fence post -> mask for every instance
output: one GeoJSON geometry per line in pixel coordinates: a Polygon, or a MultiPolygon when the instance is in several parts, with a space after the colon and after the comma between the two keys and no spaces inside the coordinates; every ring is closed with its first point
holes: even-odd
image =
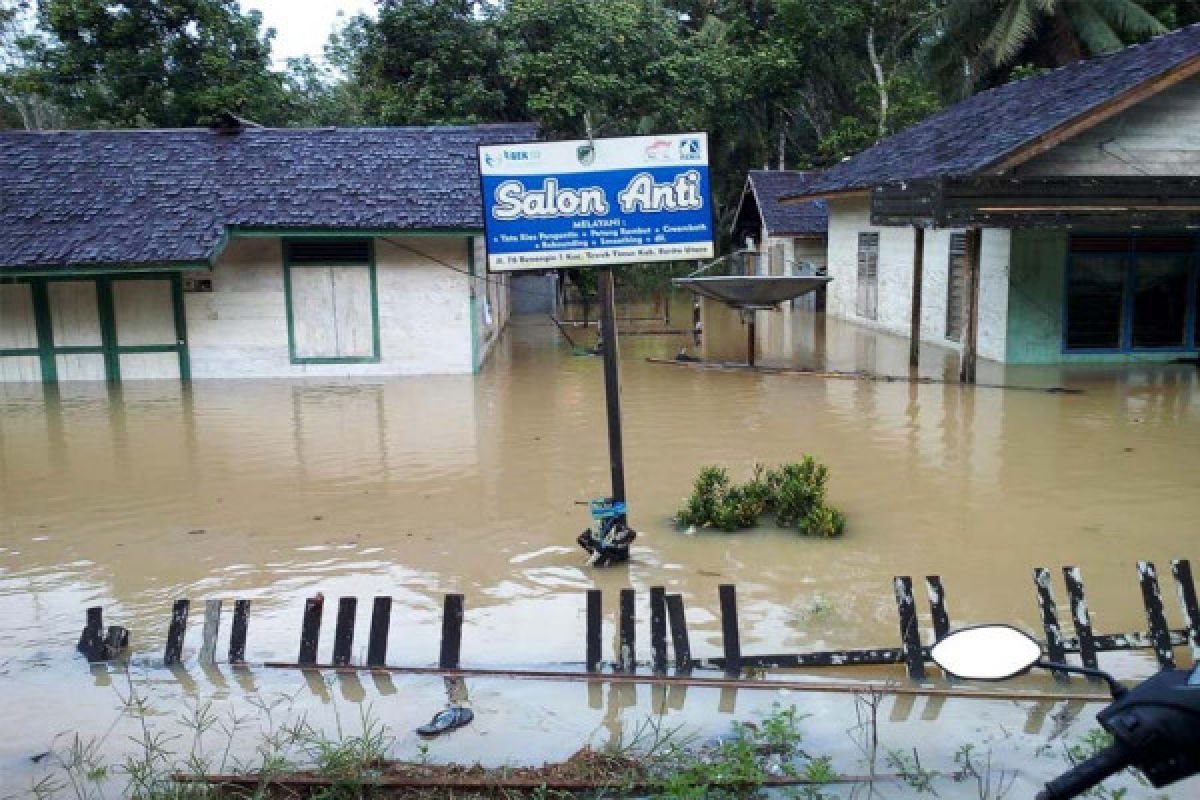
{"type": "MultiPolygon", "coordinates": [[[[1061,627],[1058,620],[1056,603],[1054,599],[1051,575],[1047,569],[1039,567],[1033,570],[1038,603],[1043,625],[1047,640],[1047,653],[1050,661],[1065,663],[1065,652],[1061,627]]],[[[1053,675],[1058,682],[1069,682],[1069,676],[1061,670],[1054,670],[1053,675]]]]}
{"type": "Polygon", "coordinates": [[[915,601],[913,594],[911,576],[896,576],[894,580],[895,597],[897,605],[902,646],[908,675],[912,681],[925,681],[924,657],[920,641],[915,601]]]}
{"type": "MultiPolygon", "coordinates": [[[[1090,614],[1086,599],[1084,586],[1079,568],[1072,566],[1063,566],[1062,569],[1069,599],[1072,622],[1079,641],[1080,655],[1083,666],[1094,669],[1099,669],[1097,650],[1090,618],[1090,614]]],[[[1088,681],[1099,682],[1100,678],[1089,676],[1088,681]]]]}
{"type": "Polygon", "coordinates": [[[1137,565],[1150,636],[1154,646],[1156,656],[1161,670],[1175,669],[1175,661],[1169,631],[1165,620],[1160,589],[1154,564],[1146,561],[1139,561],[1137,565]]]}

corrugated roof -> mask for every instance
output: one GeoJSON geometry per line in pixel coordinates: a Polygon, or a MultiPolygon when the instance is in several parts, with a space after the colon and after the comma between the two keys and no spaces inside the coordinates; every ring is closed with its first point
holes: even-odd
{"type": "Polygon", "coordinates": [[[824,171],[795,196],[872,188],[887,182],[950,175],[967,175],[983,170],[1041,136],[1098,108],[1103,104],[1200,55],[1200,24],[1195,24],[1106,55],[1074,63],[1034,77],[978,93],[824,171]]]}
{"type": "Polygon", "coordinates": [[[227,226],[268,228],[395,229],[478,229],[483,227],[477,165],[477,145],[531,140],[538,132],[533,124],[392,128],[281,129],[247,128],[236,134],[220,134],[207,129],[32,132],[0,131],[0,265],[14,268],[195,262],[209,259],[227,226]]]}

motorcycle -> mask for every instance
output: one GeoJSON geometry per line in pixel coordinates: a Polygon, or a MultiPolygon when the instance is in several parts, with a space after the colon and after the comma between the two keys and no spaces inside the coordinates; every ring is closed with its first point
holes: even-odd
{"type": "Polygon", "coordinates": [[[1106,681],[1114,701],[1096,715],[1099,723],[1113,738],[1113,744],[1046,784],[1036,800],[1067,800],[1081,794],[1130,766],[1140,771],[1154,788],[1161,788],[1200,772],[1200,665],[1191,670],[1167,670],[1129,689],[1101,670],[1044,661],[1040,644],[1026,633],[1010,626],[993,624],[963,628],[944,637],[931,649],[932,660],[949,675],[966,680],[1000,681],[1017,677],[1036,667],[1100,678],[1106,681]]]}

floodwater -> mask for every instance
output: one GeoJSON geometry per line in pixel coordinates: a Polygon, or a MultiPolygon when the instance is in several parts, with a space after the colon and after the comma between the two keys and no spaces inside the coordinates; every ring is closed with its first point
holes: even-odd
{"type": "MultiPolygon", "coordinates": [[[[0,717],[23,732],[0,743],[0,796],[24,796],[54,760],[31,757],[62,745],[65,731],[95,738],[111,759],[121,750],[129,688],[150,698],[159,719],[210,700],[218,710],[245,707],[247,697],[279,696],[317,721],[356,715],[339,704],[370,705],[399,731],[398,755],[416,753],[410,729],[446,702],[440,681],[432,678],[320,682],[290,672],[201,670],[195,664],[202,600],[251,598],[249,661],[295,660],[303,597],[357,595],[363,618],[374,594],[395,596],[390,662],[421,666],[436,662],[442,594],[461,591],[467,599],[462,662],[471,666],[540,665],[583,660],[583,590],[603,588],[609,628],[619,588],[636,587],[643,617],[648,586],[683,594],[696,656],[720,654],[717,585],[736,583],[744,653],[897,645],[894,575],[942,575],[953,624],[1000,621],[1039,631],[1031,568],[1080,566],[1098,633],[1145,628],[1134,562],[1149,559],[1161,567],[1169,622],[1182,625],[1169,578],[1170,559],[1195,557],[1200,452],[1200,374],[1194,366],[1009,370],[981,362],[981,382],[1083,389],[1080,394],[709,371],[649,363],[647,356],[671,356],[691,338],[659,335],[622,337],[622,391],[630,520],[639,531],[631,565],[598,572],[587,568],[572,540],[589,521],[581,502],[607,493],[608,470],[600,358],[576,356],[545,317],[515,319],[480,375],[338,382],[210,381],[183,389],[170,383],[64,384],[55,396],[36,386],[0,386],[0,717]],[[849,515],[848,533],[839,540],[811,540],[768,527],[738,535],[680,532],[670,520],[700,466],[719,463],[744,478],[755,463],[777,464],[807,453],[830,466],[830,500],[849,515]],[[133,632],[134,666],[130,675],[88,668],[72,650],[90,604],[133,632]],[[194,602],[183,671],[158,668],[172,600],[194,602]]],[[[772,693],[690,690],[687,697],[627,689],[477,681],[470,686],[478,718],[471,728],[432,745],[432,757],[500,763],[563,757],[586,742],[602,743],[658,709],[702,732],[717,732],[781,699],[772,693]]],[[[1012,765],[1042,779],[1062,763],[1012,755],[1052,734],[1045,710],[1019,704],[952,700],[933,708],[888,708],[900,747],[923,740],[947,759],[961,741],[1008,739],[1012,765]]],[[[801,312],[768,323],[762,363],[904,374],[907,342],[801,312]]],[[[851,698],[792,694],[804,710],[839,723],[812,726],[811,738],[856,771],[851,698]]],[[[1155,670],[1150,653],[1102,655],[1102,663],[1129,679],[1155,670]]],[[[954,372],[955,354],[928,347],[923,374],[942,378],[954,372]]],[[[846,670],[823,677],[902,677],[897,670],[846,670]]],[[[1082,732],[1090,726],[1093,706],[1056,726],[1082,732]]],[[[320,661],[329,661],[333,613],[327,611],[320,661]]],[[[366,618],[356,632],[356,658],[365,648],[366,618]]],[[[638,656],[649,657],[648,629],[641,629],[638,656]]],[[[920,597],[924,635],[931,622],[920,597]]]]}

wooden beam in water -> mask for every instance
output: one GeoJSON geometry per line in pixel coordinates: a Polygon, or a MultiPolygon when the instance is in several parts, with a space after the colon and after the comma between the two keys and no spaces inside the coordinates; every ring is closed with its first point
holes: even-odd
{"type": "Polygon", "coordinates": [[[1161,670],[1174,669],[1176,665],[1169,632],[1165,619],[1160,589],[1154,564],[1146,561],[1139,561],[1137,565],[1150,636],[1154,644],[1155,654],[1161,670]]]}
{"type": "Polygon", "coordinates": [[[386,662],[391,614],[393,599],[389,596],[374,597],[368,644],[367,665],[372,666],[383,666],[386,662]]]}
{"type": "Polygon", "coordinates": [[[205,603],[205,611],[202,632],[202,643],[198,655],[198,660],[200,664],[210,665],[216,663],[216,649],[219,630],[222,603],[221,599],[208,599],[205,603]]]}
{"type": "Polygon", "coordinates": [[[690,649],[690,642],[682,597],[679,593],[666,596],[666,602],[672,640],[672,644],[676,673],[688,674],[692,669],[692,659],[690,649]]]}
{"type": "Polygon", "coordinates": [[[245,662],[245,651],[248,629],[248,619],[251,600],[245,599],[240,599],[235,601],[228,654],[228,660],[230,664],[241,664],[245,662]]]}
{"type": "Polygon", "coordinates": [[[356,617],[357,597],[341,597],[339,601],[338,613],[336,620],[334,639],[333,661],[335,665],[344,666],[350,664],[352,653],[355,621],[356,617]]]}
{"type": "Polygon", "coordinates": [[[306,599],[303,617],[298,659],[299,664],[316,664],[323,608],[323,595],[319,593],[314,596],[306,599]]]}
{"type": "Polygon", "coordinates": [[[924,255],[924,227],[914,227],[913,264],[913,279],[910,310],[910,339],[909,362],[910,370],[915,372],[919,366],[919,354],[921,337],[922,294],[924,255]]]}
{"type": "Polygon", "coordinates": [[[464,619],[464,596],[460,594],[446,594],[444,601],[439,666],[444,669],[456,669],[460,666],[462,627],[464,619]]]}
{"type": "Polygon", "coordinates": [[[916,681],[924,681],[926,676],[924,667],[925,653],[921,645],[915,601],[913,593],[911,576],[896,576],[894,580],[895,599],[897,606],[902,647],[907,673],[910,679],[916,681]]]}
{"type": "Polygon", "coordinates": [[[651,640],[653,670],[658,673],[666,672],[667,666],[667,645],[666,638],[667,628],[665,594],[665,587],[650,587],[650,606],[651,640]]]}
{"type": "Polygon", "coordinates": [[[601,590],[593,589],[586,592],[586,608],[585,661],[586,669],[590,672],[596,672],[600,670],[602,662],[602,615],[603,595],[601,590]]]}
{"type": "Polygon", "coordinates": [[[740,641],[740,635],[735,586],[731,584],[722,584],[718,587],[720,606],[722,637],[722,643],[724,655],[724,667],[727,675],[734,676],[740,674],[742,667],[742,659],[740,641]]]}
{"type": "Polygon", "coordinates": [[[1185,622],[1188,642],[1192,654],[1193,662],[1200,663],[1200,607],[1197,603],[1197,596],[1189,560],[1184,559],[1173,561],[1172,566],[1173,575],[1176,585],[1178,597],[1185,622]]]}
{"type": "Polygon", "coordinates": [[[935,643],[949,634],[950,630],[950,622],[948,612],[946,607],[945,592],[940,576],[926,576],[926,585],[931,611],[935,643]]]}
{"type": "MultiPolygon", "coordinates": [[[[1062,566],[1063,573],[1069,599],[1071,616],[1078,641],[1081,660],[1083,666],[1094,669],[1099,669],[1096,644],[1091,623],[1081,572],[1077,566],[1062,566]]],[[[1088,681],[1099,682],[1099,677],[1089,676],[1088,681]]]]}
{"type": "MultiPolygon", "coordinates": [[[[1046,568],[1038,567],[1033,570],[1033,574],[1041,619],[1046,637],[1047,653],[1050,661],[1062,663],[1065,659],[1064,638],[1057,614],[1057,606],[1054,598],[1051,574],[1046,568]]],[[[1070,677],[1059,669],[1052,672],[1058,682],[1068,682],[1070,677]]]]}
{"type": "Polygon", "coordinates": [[[966,324],[960,368],[960,382],[966,384],[975,384],[977,369],[977,346],[979,322],[979,297],[981,258],[981,230],[975,226],[966,230],[965,260],[967,275],[967,294],[965,306],[966,324]]]}
{"type": "Polygon", "coordinates": [[[181,659],[189,608],[189,602],[186,598],[174,601],[164,654],[164,665],[168,666],[180,663],[181,659]]]}
{"type": "Polygon", "coordinates": [[[621,589],[619,597],[620,606],[619,613],[619,652],[616,660],[618,670],[625,672],[634,672],[636,668],[635,593],[634,589],[621,589]]]}

